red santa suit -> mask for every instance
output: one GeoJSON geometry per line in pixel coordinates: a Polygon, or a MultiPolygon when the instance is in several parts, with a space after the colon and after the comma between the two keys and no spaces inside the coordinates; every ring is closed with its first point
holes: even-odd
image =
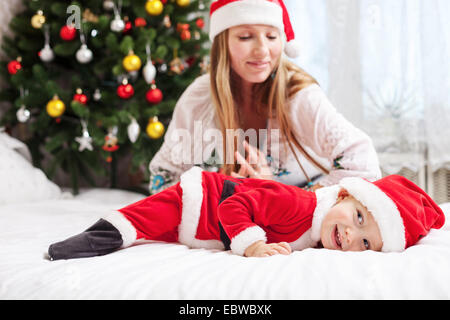
{"type": "Polygon", "coordinates": [[[256,241],[262,240],[268,243],[288,242],[294,250],[300,250],[317,245],[320,238],[320,228],[323,217],[336,202],[340,187],[329,187],[321,189],[314,193],[292,186],[273,181],[256,179],[236,179],[220,174],[204,171],[198,167],[194,167],[182,175],[179,183],[165,190],[119,210],[104,218],[118,229],[122,236],[124,248],[140,239],[179,242],[193,248],[220,249],[231,249],[234,254],[243,255],[246,248],[256,241]]]}

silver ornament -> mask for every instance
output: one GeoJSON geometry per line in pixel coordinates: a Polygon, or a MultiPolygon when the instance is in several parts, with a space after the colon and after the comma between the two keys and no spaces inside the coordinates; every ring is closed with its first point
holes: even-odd
{"type": "Polygon", "coordinates": [[[145,81],[149,84],[151,84],[154,79],[155,79],[157,71],[155,67],[151,61],[148,61],[143,69],[143,74],[145,81]]]}
{"type": "Polygon", "coordinates": [[[132,71],[128,73],[130,80],[134,82],[135,81],[136,81],[139,75],[139,72],[137,71],[132,71]]]}
{"type": "Polygon", "coordinates": [[[80,49],[76,52],[76,58],[79,63],[86,64],[90,62],[93,58],[93,52],[88,48],[86,44],[82,44],[80,49]]]}
{"type": "Polygon", "coordinates": [[[49,44],[46,44],[42,50],[40,52],[40,57],[41,61],[45,62],[49,62],[53,61],[54,57],[54,53],[49,44]]]}
{"type": "Polygon", "coordinates": [[[164,63],[160,65],[158,69],[158,71],[162,73],[166,73],[168,68],[167,66],[168,65],[164,63]]]}
{"type": "Polygon", "coordinates": [[[132,118],[130,123],[127,128],[128,136],[131,142],[134,143],[136,142],[139,136],[140,132],[140,128],[135,118],[132,118]]]}
{"type": "Polygon", "coordinates": [[[125,22],[121,19],[120,15],[116,14],[114,18],[111,22],[110,27],[112,31],[116,32],[120,32],[124,30],[125,26],[125,22]]]}
{"type": "Polygon", "coordinates": [[[80,153],[86,149],[90,150],[88,151],[93,151],[93,148],[92,143],[93,139],[91,138],[87,129],[87,125],[85,121],[82,121],[82,136],[74,138],[76,139],[74,140],[80,144],[80,145],[78,149],[80,153]]]}
{"type": "Polygon", "coordinates": [[[31,114],[29,110],[28,110],[23,104],[17,112],[16,115],[19,122],[24,123],[28,121],[30,117],[31,114]]]}

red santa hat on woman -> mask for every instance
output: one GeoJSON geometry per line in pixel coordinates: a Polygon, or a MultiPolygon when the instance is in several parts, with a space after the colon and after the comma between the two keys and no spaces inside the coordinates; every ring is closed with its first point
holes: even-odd
{"type": "Polygon", "coordinates": [[[339,183],[340,187],[344,188],[356,199],[366,207],[373,216],[379,227],[383,241],[382,252],[399,252],[413,245],[428,233],[431,228],[439,229],[445,224],[445,215],[439,206],[421,189],[416,185],[407,179],[397,175],[392,175],[372,183],[364,179],[355,177],[349,178],[345,178],[339,183]]]}
{"type": "Polygon", "coordinates": [[[235,26],[249,24],[258,24],[269,25],[278,28],[281,34],[285,34],[286,40],[286,44],[284,50],[287,56],[294,58],[298,56],[300,52],[299,44],[295,41],[295,35],[289,17],[287,10],[282,0],[216,0],[211,3],[210,12],[210,38],[212,42],[216,36],[227,29],[235,26]]]}

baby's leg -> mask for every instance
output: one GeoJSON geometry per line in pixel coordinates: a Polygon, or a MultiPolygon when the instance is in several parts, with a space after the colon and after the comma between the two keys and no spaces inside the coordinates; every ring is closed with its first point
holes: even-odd
{"type": "Polygon", "coordinates": [[[129,237],[135,240],[143,239],[170,242],[178,242],[178,227],[181,221],[182,205],[182,190],[179,183],[152,196],[118,210],[115,214],[119,216],[119,220],[123,217],[130,223],[122,225],[114,223],[114,214],[107,218],[121,231],[123,236],[129,237]],[[128,226],[132,226],[131,231],[128,226]]]}
{"type": "Polygon", "coordinates": [[[178,242],[178,226],[181,220],[182,200],[182,191],[179,183],[159,193],[151,196],[112,213],[100,220],[87,230],[77,235],[60,242],[50,245],[48,253],[51,260],[68,259],[90,257],[108,254],[121,248],[125,248],[131,246],[137,239],[156,240],[170,242],[178,242]]]}

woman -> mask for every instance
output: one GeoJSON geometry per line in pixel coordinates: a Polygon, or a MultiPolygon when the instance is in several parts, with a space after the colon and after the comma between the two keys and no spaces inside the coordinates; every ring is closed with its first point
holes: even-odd
{"type": "Polygon", "coordinates": [[[331,104],[313,77],[283,57],[283,50],[289,57],[295,57],[297,53],[294,36],[286,9],[282,1],[264,0],[218,0],[211,3],[210,37],[212,41],[210,73],[198,78],[183,94],[177,104],[162,147],[150,163],[151,180],[150,185],[151,193],[156,193],[178,182],[180,175],[194,165],[200,165],[209,170],[220,169],[223,173],[237,177],[272,179],[289,184],[313,189],[336,184],[344,177],[357,176],[373,181],[381,177],[376,152],[369,137],[342,117],[331,104]],[[235,151],[241,145],[242,137],[227,139],[229,132],[236,132],[249,130],[258,136],[251,144],[243,143],[247,156],[235,151]],[[211,143],[207,134],[198,134],[199,128],[203,132],[214,129],[220,130],[220,138],[211,143]],[[180,142],[181,136],[190,138],[180,142]]]}

